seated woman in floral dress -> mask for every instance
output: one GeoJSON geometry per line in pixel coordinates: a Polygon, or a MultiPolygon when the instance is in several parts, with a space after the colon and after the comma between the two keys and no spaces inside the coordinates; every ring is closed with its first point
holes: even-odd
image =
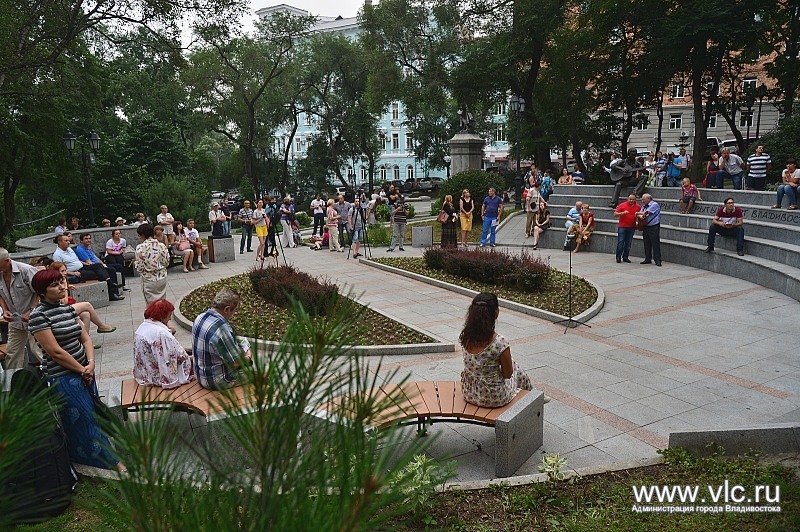
{"type": "Polygon", "coordinates": [[[511,359],[510,344],[506,339],[495,331],[495,324],[500,311],[497,296],[491,293],[479,293],[473,300],[468,310],[464,327],[459,337],[464,357],[464,369],[461,374],[462,391],[465,401],[484,407],[498,407],[509,403],[520,389],[533,390],[529,376],[511,359]]]}
{"type": "Polygon", "coordinates": [[[194,248],[193,244],[185,233],[182,221],[175,221],[173,224],[174,236],[175,240],[172,246],[172,251],[173,255],[181,257],[183,262],[183,272],[187,273],[190,271],[194,271],[193,265],[194,255],[194,248]]]}
{"type": "Polygon", "coordinates": [[[579,252],[581,245],[588,245],[591,236],[595,226],[594,214],[589,209],[589,204],[583,204],[580,216],[579,223],[575,224],[570,228],[570,232],[574,235],[576,246],[574,252],[579,252]]]}
{"type": "Polygon", "coordinates": [[[144,312],[144,320],[135,333],[133,352],[134,358],[133,376],[140,385],[160,386],[165,389],[175,388],[192,380],[193,376],[193,365],[189,353],[181,345],[175,337],[168,324],[173,315],[174,305],[165,299],[159,299],[149,303],[144,312]]]}

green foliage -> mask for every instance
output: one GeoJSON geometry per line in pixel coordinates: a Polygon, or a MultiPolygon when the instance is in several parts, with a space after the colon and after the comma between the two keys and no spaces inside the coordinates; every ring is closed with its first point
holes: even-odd
{"type": "MultiPolygon", "coordinates": [[[[222,391],[225,418],[214,422],[214,442],[196,439],[170,427],[171,415],[146,416],[122,426],[115,445],[125,457],[129,475],[120,481],[117,496],[109,494],[98,511],[115,522],[136,524],[141,530],[295,530],[366,530],[386,527],[385,521],[403,510],[403,493],[413,480],[419,490],[430,490],[429,483],[397,475],[414,456],[423,452],[421,440],[401,443],[402,432],[391,428],[374,435],[367,428],[374,425],[378,413],[391,406],[396,394],[384,398],[367,392],[380,386],[387,372],[355,352],[345,352],[345,346],[353,343],[348,328],[362,317],[363,307],[350,306],[324,320],[315,320],[298,304],[293,305],[294,318],[278,348],[269,353],[255,353],[253,366],[241,370],[242,387],[222,391]],[[240,413],[231,399],[240,393],[250,400],[247,413],[240,413]]],[[[395,372],[389,372],[388,381],[396,381],[395,372]]]]}
{"type": "Polygon", "coordinates": [[[415,209],[414,205],[408,203],[407,208],[407,219],[411,219],[415,217],[416,215],[415,209]]]}
{"type": "Polygon", "coordinates": [[[382,224],[372,224],[368,226],[367,233],[367,240],[370,245],[377,246],[389,245],[391,241],[391,230],[382,224]]]}
{"type": "Polygon", "coordinates": [[[307,227],[312,226],[313,220],[309,214],[303,210],[300,210],[295,213],[296,218],[301,228],[302,227],[307,227]]]}
{"type": "Polygon", "coordinates": [[[166,204],[175,221],[181,220],[185,225],[188,218],[193,218],[199,231],[209,230],[208,211],[208,205],[209,191],[192,177],[167,176],[162,180],[152,185],[143,195],[144,212],[154,221],[156,216],[160,211],[160,205],[166,204]]]}
{"type": "Polygon", "coordinates": [[[389,221],[390,217],[388,204],[382,204],[377,206],[376,213],[376,218],[383,221],[389,221]]]}
{"type": "Polygon", "coordinates": [[[547,474],[549,482],[552,482],[563,479],[565,475],[561,469],[567,465],[567,458],[561,456],[557,453],[547,453],[542,456],[542,462],[539,467],[539,471],[547,474]]]}
{"type": "Polygon", "coordinates": [[[551,270],[549,264],[539,258],[534,258],[524,251],[517,255],[492,250],[488,252],[480,250],[463,250],[456,248],[428,248],[423,256],[427,266],[433,269],[440,269],[448,273],[483,283],[513,287],[524,292],[532,293],[542,290],[551,270]]]}
{"type": "Polygon", "coordinates": [[[504,188],[504,182],[501,176],[479,170],[466,170],[456,174],[445,180],[440,190],[440,198],[450,194],[456,202],[461,196],[464,189],[469,189],[475,207],[473,219],[473,224],[481,220],[480,216],[481,206],[484,199],[488,194],[488,189],[493,186],[497,191],[501,195],[504,188]]]}
{"type": "MultiPolygon", "coordinates": [[[[777,129],[763,136],[759,144],[765,145],[765,152],[769,153],[772,159],[772,166],[773,170],[768,175],[768,182],[780,182],[782,170],[786,168],[785,164],[787,159],[792,158],[796,159],[800,156],[797,151],[797,146],[800,145],[800,115],[793,115],[792,117],[782,120],[777,129]]],[[[751,147],[751,152],[755,152],[756,142],[751,147]]],[[[746,158],[747,154],[743,157],[746,158]]]]}
{"type": "Polygon", "coordinates": [[[443,202],[443,196],[439,195],[441,196],[431,203],[430,213],[431,215],[436,216],[442,208],[443,202]]]}
{"type": "Polygon", "coordinates": [[[289,308],[296,302],[302,305],[306,311],[315,316],[329,316],[339,309],[334,306],[338,300],[338,286],[328,281],[321,281],[310,275],[291,266],[270,267],[255,267],[250,270],[249,275],[253,290],[268,302],[283,308],[289,308]]]}
{"type": "Polygon", "coordinates": [[[442,485],[455,474],[455,462],[448,462],[444,468],[437,462],[423,454],[418,454],[401,470],[397,472],[395,478],[391,481],[392,486],[398,487],[400,491],[405,497],[401,504],[412,513],[418,513],[432,505],[434,493],[432,488],[438,485],[442,485]]]}

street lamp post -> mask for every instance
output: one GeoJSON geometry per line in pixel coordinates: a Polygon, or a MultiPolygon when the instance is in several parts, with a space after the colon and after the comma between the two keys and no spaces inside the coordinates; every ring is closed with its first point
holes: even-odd
{"type": "Polygon", "coordinates": [[[747,136],[745,149],[750,143],[750,130],[752,122],[752,109],[754,105],[755,101],[755,96],[752,91],[748,91],[745,101],[748,110],[747,131],[747,136]]]}
{"type": "Polygon", "coordinates": [[[515,195],[515,209],[521,209],[522,183],[523,177],[521,173],[520,148],[520,114],[524,111],[525,103],[525,99],[517,95],[512,95],[510,99],[510,107],[516,118],[516,162],[515,195]]]}
{"type": "MultiPolygon", "coordinates": [[[[100,136],[93,130],[86,138],[89,145],[89,154],[86,153],[84,142],[80,142],[81,158],[84,182],[88,208],[89,212],[89,223],[88,227],[96,227],[94,215],[89,172],[89,167],[95,163],[95,152],[99,151],[100,136]]],[[[78,138],[68,129],[64,136],[63,141],[66,148],[72,156],[78,138]]]]}
{"type": "Polygon", "coordinates": [[[757,91],[759,103],[758,106],[758,115],[756,129],[756,138],[760,138],[760,123],[762,108],[762,103],[767,93],[767,86],[763,83],[758,87],[757,91]]]}
{"type": "Polygon", "coordinates": [[[450,155],[445,155],[444,160],[446,166],[447,174],[446,172],[446,176],[449,180],[450,175],[451,157],[450,155]]]}

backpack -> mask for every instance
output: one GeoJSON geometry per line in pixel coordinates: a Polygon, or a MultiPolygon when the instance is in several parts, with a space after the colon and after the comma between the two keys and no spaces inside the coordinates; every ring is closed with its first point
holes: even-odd
{"type": "MultiPolygon", "coordinates": [[[[41,521],[61,514],[71,504],[72,496],[78,481],[77,475],[71,464],[66,435],[56,412],[54,410],[52,429],[33,446],[28,449],[21,461],[26,467],[8,479],[7,483],[0,485],[0,493],[5,492],[14,498],[12,521],[17,523],[41,521]]],[[[48,387],[44,373],[39,366],[28,365],[13,374],[10,385],[10,393],[23,401],[35,395],[48,393],[48,387]]]]}
{"type": "Polygon", "coordinates": [[[540,186],[540,194],[547,196],[553,193],[552,177],[548,176],[543,179],[543,180],[540,186]]]}

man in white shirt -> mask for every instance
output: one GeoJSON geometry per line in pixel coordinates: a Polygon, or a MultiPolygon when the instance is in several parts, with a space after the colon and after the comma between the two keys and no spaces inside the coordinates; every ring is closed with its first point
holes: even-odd
{"type": "Polygon", "coordinates": [[[25,347],[29,338],[27,323],[31,311],[39,303],[39,297],[31,287],[30,281],[38,271],[35,267],[19,262],[11,260],[6,249],[0,247],[0,271],[4,280],[0,285],[0,306],[2,310],[3,318],[8,324],[8,333],[7,352],[4,364],[7,369],[18,369],[25,366],[25,347]]]}
{"type": "Polygon", "coordinates": [[[319,233],[321,237],[325,224],[325,212],[327,204],[322,198],[321,194],[318,193],[313,201],[312,199],[310,206],[313,210],[314,225],[313,227],[312,236],[317,235],[317,229],[319,226],[319,233]]]}
{"type": "Polygon", "coordinates": [[[202,259],[203,257],[204,247],[199,232],[195,227],[195,219],[187,219],[187,228],[184,228],[184,233],[191,242],[194,248],[195,254],[198,258],[198,265],[200,269],[207,269],[208,267],[204,264],[202,259]]]}
{"type": "Polygon", "coordinates": [[[226,215],[220,210],[220,205],[217,201],[212,204],[212,210],[209,211],[208,218],[211,225],[212,233],[212,237],[216,238],[220,238],[224,236],[224,224],[227,219],[226,215]]]}

